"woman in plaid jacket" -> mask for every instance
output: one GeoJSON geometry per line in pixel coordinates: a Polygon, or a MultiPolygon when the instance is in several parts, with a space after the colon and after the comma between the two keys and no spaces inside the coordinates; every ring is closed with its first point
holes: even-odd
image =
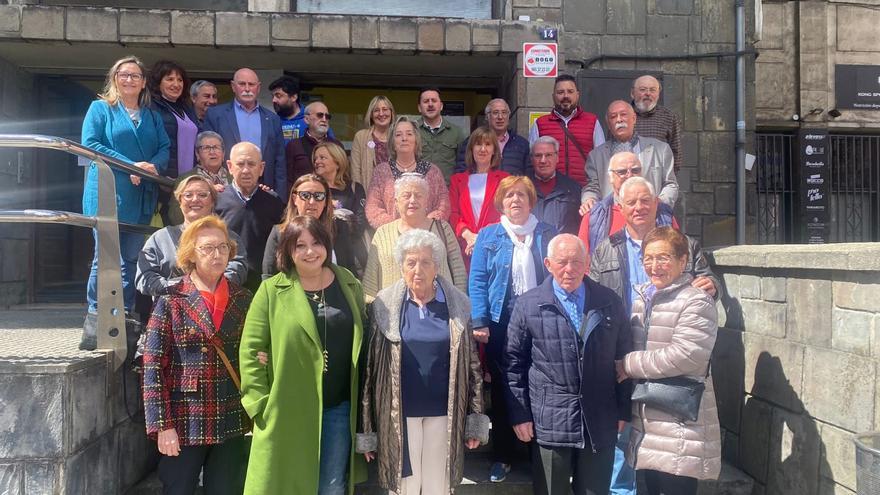
{"type": "Polygon", "coordinates": [[[166,287],[156,302],[147,327],[144,357],[144,401],[147,434],[157,441],[161,457],[158,470],[165,494],[193,494],[198,486],[200,472],[204,467],[203,485],[208,494],[241,494],[247,458],[244,436],[248,426],[240,400],[238,370],[239,343],[246,313],[252,297],[249,291],[227,280],[223,275],[229,259],[235,255],[236,245],[230,238],[225,223],[213,214],[192,223],[182,234],[177,254],[177,263],[185,275],[179,283],[166,287]]]}

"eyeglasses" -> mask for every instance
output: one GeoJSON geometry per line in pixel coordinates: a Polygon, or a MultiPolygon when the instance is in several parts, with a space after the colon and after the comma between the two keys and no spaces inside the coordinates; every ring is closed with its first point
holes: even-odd
{"type": "Polygon", "coordinates": [[[557,153],[555,152],[552,152],[548,153],[540,153],[534,154],[532,155],[534,159],[541,160],[546,158],[550,158],[557,155],[557,153]]]}
{"type": "Polygon", "coordinates": [[[489,115],[493,117],[505,117],[510,115],[510,111],[501,111],[495,110],[497,111],[491,111],[489,115]]]}
{"type": "Polygon", "coordinates": [[[138,73],[119,72],[115,73],[118,78],[124,80],[129,79],[136,82],[143,80],[143,75],[138,73]]]}
{"type": "Polygon", "coordinates": [[[222,255],[227,255],[230,251],[230,244],[222,243],[217,245],[204,245],[196,247],[196,251],[200,254],[204,256],[210,256],[217,252],[222,255]]]}
{"type": "Polygon", "coordinates": [[[205,200],[209,198],[210,194],[206,192],[186,192],[181,195],[181,197],[186,200],[192,200],[197,198],[201,200],[205,200]]]}
{"type": "Polygon", "coordinates": [[[216,145],[204,145],[197,148],[200,150],[202,150],[211,152],[216,151],[220,151],[222,150],[222,146],[216,145]]]}
{"type": "Polygon", "coordinates": [[[668,267],[671,263],[673,259],[671,256],[661,255],[656,257],[648,256],[643,257],[643,266],[651,266],[656,265],[660,267],[668,267]]]}
{"type": "Polygon", "coordinates": [[[327,194],[323,192],[297,191],[296,193],[299,198],[304,201],[309,201],[313,199],[317,202],[325,201],[327,194]]]}
{"type": "Polygon", "coordinates": [[[324,119],[325,117],[327,121],[331,120],[331,115],[330,113],[320,112],[316,112],[312,114],[310,114],[320,119],[324,119]]]}
{"type": "Polygon", "coordinates": [[[641,174],[643,168],[639,167],[635,167],[627,169],[615,169],[611,171],[620,177],[624,177],[628,175],[628,174],[636,176],[641,174]]]}

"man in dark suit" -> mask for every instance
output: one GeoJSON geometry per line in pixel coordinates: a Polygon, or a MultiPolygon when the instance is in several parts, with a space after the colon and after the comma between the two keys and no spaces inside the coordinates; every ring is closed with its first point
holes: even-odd
{"type": "Polygon", "coordinates": [[[230,158],[231,147],[240,142],[247,141],[257,145],[266,164],[261,182],[276,191],[284,201],[287,197],[287,189],[286,164],[280,118],[275,113],[259,105],[257,99],[260,89],[260,82],[256,73],[247,67],[237,70],[230,84],[234,95],[234,101],[209,108],[205,116],[204,128],[216,132],[223,138],[226,158],[230,158]]]}

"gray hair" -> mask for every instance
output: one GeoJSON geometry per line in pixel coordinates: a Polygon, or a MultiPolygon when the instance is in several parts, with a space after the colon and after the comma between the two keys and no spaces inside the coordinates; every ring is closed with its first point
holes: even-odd
{"type": "Polygon", "coordinates": [[[325,106],[328,110],[329,112],[329,108],[326,104],[326,103],[320,100],[317,100],[306,105],[303,111],[305,116],[306,115],[311,115],[314,108],[317,104],[321,104],[325,106]]]}
{"type": "Polygon", "coordinates": [[[608,172],[612,171],[612,166],[622,159],[627,158],[635,158],[635,163],[641,166],[641,163],[638,155],[633,152],[627,151],[620,151],[612,155],[608,163],[608,172]]]}
{"type": "Polygon", "coordinates": [[[411,186],[418,187],[427,195],[430,193],[430,186],[426,179],[417,173],[406,173],[394,182],[394,198],[397,199],[402,191],[406,188],[411,186]]]}
{"type": "Polygon", "coordinates": [[[502,98],[496,98],[489,101],[484,109],[484,113],[486,117],[487,121],[488,121],[492,105],[495,103],[503,103],[507,108],[508,112],[510,112],[510,107],[508,103],[502,98]]]}
{"type": "Polygon", "coordinates": [[[656,198],[656,194],[653,186],[648,180],[643,177],[639,176],[634,176],[624,181],[620,188],[619,193],[619,197],[621,198],[625,197],[626,191],[633,187],[638,185],[642,185],[646,187],[651,195],[651,196],[656,198]]]}
{"type": "Polygon", "coordinates": [[[437,235],[429,231],[420,229],[411,229],[402,234],[399,238],[394,249],[394,257],[397,263],[402,267],[407,253],[427,248],[431,250],[433,260],[438,270],[441,264],[441,254],[445,249],[443,244],[437,235]]]}
{"type": "Polygon", "coordinates": [[[578,247],[580,252],[585,259],[589,256],[584,242],[578,237],[572,234],[563,233],[557,235],[551,239],[548,245],[547,258],[553,258],[559,244],[565,241],[574,242],[578,247]]]}
{"type": "Polygon", "coordinates": [[[221,147],[223,147],[223,140],[221,136],[217,133],[212,131],[201,131],[197,136],[196,145],[197,149],[202,143],[206,139],[212,138],[219,140],[221,147]]]}
{"type": "Polygon", "coordinates": [[[551,136],[541,136],[532,144],[530,152],[533,152],[535,147],[540,144],[549,144],[553,146],[556,153],[558,153],[560,146],[558,140],[551,136]]]}
{"type": "Polygon", "coordinates": [[[196,98],[200,90],[204,87],[210,86],[216,88],[215,84],[209,81],[205,80],[198,80],[192,84],[190,90],[190,94],[191,98],[196,98]]]}

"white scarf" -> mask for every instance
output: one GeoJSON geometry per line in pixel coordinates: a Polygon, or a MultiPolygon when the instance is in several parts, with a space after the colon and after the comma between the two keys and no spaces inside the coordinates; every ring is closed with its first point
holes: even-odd
{"type": "Polygon", "coordinates": [[[532,257],[531,248],[534,237],[533,233],[538,223],[537,218],[531,214],[523,226],[514,224],[504,215],[501,216],[500,223],[507,233],[514,246],[511,264],[511,278],[513,294],[517,296],[537,286],[534,262],[532,257]],[[517,236],[524,236],[524,240],[520,241],[517,236]]]}

